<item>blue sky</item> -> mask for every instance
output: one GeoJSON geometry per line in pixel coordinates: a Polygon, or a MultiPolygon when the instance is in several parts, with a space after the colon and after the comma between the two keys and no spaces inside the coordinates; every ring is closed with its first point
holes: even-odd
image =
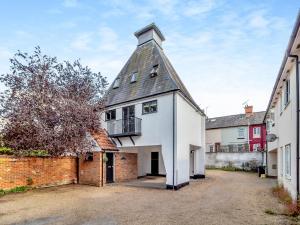
{"type": "Polygon", "coordinates": [[[31,52],[35,46],[39,45],[45,53],[57,57],[61,60],[72,60],[80,58],[83,64],[90,66],[96,72],[100,72],[107,77],[109,82],[113,80],[136,47],[137,41],[132,33],[153,21],[157,24],[166,38],[163,47],[165,52],[190,92],[201,108],[207,109],[208,116],[218,116],[243,112],[242,103],[249,99],[249,104],[253,104],[256,111],[265,110],[270,96],[271,92],[299,7],[299,1],[293,0],[282,1],[278,0],[198,0],[177,1],[165,0],[143,1],[117,0],[106,1],[88,0],[53,0],[49,1],[27,0],[7,0],[0,3],[0,73],[7,73],[9,69],[9,59],[18,49],[31,52]]]}

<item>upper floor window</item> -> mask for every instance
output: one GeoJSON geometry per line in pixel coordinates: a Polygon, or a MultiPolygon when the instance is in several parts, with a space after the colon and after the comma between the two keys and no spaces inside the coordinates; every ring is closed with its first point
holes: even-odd
{"type": "Polygon", "coordinates": [[[117,78],[114,82],[113,87],[114,89],[119,87],[120,83],[120,78],[117,78]]]}
{"type": "Polygon", "coordinates": [[[259,127],[254,127],[253,130],[253,137],[256,138],[260,138],[261,134],[261,128],[259,127]]]}
{"type": "Polygon", "coordinates": [[[243,128],[238,128],[238,138],[240,139],[244,139],[245,137],[245,129],[243,128]]]}
{"type": "Polygon", "coordinates": [[[287,79],[285,82],[284,97],[284,104],[285,106],[289,103],[290,99],[290,80],[287,79]]]}
{"type": "Polygon", "coordinates": [[[133,72],[135,73],[132,73],[131,77],[131,81],[129,82],[133,83],[137,81],[137,72],[133,72]]]}
{"type": "Polygon", "coordinates": [[[116,109],[111,110],[107,111],[106,111],[105,115],[105,119],[106,121],[115,120],[116,118],[116,109]]]}
{"type": "Polygon", "coordinates": [[[153,100],[153,101],[146,102],[142,104],[143,110],[142,109],[144,115],[145,114],[153,113],[157,112],[157,100],[153,100]]]}

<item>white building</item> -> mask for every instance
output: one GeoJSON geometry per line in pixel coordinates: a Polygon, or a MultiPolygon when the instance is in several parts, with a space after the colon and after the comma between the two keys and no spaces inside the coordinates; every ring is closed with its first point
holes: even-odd
{"type": "Polygon", "coordinates": [[[205,116],[203,112],[195,102],[185,87],[162,49],[162,43],[165,39],[161,32],[155,24],[150,24],[134,34],[138,40],[138,46],[129,59],[109,89],[106,99],[106,112],[103,118],[106,121],[104,125],[108,132],[110,138],[114,140],[120,152],[133,153],[138,155],[138,176],[153,175],[165,175],[167,188],[177,189],[189,183],[190,177],[197,178],[202,178],[205,174],[205,116]]]}
{"type": "Polygon", "coordinates": [[[279,183],[283,185],[290,193],[294,200],[299,196],[299,72],[298,68],[299,62],[298,58],[300,51],[300,35],[299,30],[300,18],[300,14],[299,14],[291,36],[276,80],[268,106],[267,111],[268,112],[265,118],[267,125],[268,155],[267,160],[268,164],[267,171],[269,175],[277,175],[279,183]]]}

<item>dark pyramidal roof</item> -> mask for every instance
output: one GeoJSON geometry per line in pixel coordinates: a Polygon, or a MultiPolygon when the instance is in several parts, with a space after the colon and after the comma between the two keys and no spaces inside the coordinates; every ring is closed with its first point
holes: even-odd
{"type": "MultiPolygon", "coordinates": [[[[203,112],[195,102],[184,85],[159,44],[153,39],[138,46],[137,47],[125,65],[120,72],[115,80],[119,78],[120,84],[118,88],[113,88],[113,82],[110,87],[106,96],[106,106],[109,106],[146,97],[173,91],[180,91],[199,111],[203,112]],[[158,65],[157,75],[152,78],[150,75],[154,65],[158,65]],[[137,73],[137,78],[136,82],[131,82],[132,73],[137,73]]],[[[153,28],[156,32],[158,28],[153,24],[151,24],[146,27],[146,31],[149,31],[149,26],[155,26],[153,28]]],[[[144,31],[142,30],[138,32],[144,31]]],[[[136,31],[135,35],[137,35],[136,31]]]]}
{"type": "MultiPolygon", "coordinates": [[[[248,119],[245,114],[238,114],[236,115],[232,115],[220,117],[210,118],[206,119],[206,129],[212,129],[223,128],[241,126],[247,126],[248,124],[248,119]]],[[[264,119],[265,111],[260,111],[262,112],[254,112],[253,115],[249,117],[249,125],[262,124],[264,119]]]]}

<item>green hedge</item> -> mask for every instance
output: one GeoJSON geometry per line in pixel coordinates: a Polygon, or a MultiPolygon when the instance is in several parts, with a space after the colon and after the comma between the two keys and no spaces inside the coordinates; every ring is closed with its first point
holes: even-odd
{"type": "MultiPolygon", "coordinates": [[[[26,151],[23,156],[34,156],[36,157],[49,156],[48,152],[45,150],[29,150],[31,151],[26,151]]],[[[0,155],[14,155],[14,150],[10,148],[6,147],[0,147],[0,155]]]]}

